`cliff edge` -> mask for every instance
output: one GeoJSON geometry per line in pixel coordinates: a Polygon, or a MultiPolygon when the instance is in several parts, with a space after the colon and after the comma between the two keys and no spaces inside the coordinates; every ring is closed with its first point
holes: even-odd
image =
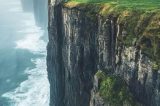
{"type": "Polygon", "coordinates": [[[115,2],[99,3],[91,3],[70,1],[66,2],[49,0],[49,41],[47,49],[48,50],[47,59],[47,67],[51,90],[51,97],[50,106],[160,106],[160,18],[159,5],[149,4],[150,5],[138,4],[128,5],[124,3],[120,4],[115,2]]]}

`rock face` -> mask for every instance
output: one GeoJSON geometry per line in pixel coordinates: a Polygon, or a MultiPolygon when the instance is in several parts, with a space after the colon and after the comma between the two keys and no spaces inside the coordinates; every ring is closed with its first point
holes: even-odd
{"type": "MultiPolygon", "coordinates": [[[[82,8],[71,8],[64,6],[58,1],[49,0],[49,41],[47,49],[48,51],[47,58],[47,62],[48,72],[51,90],[51,97],[50,106],[113,106],[104,103],[102,98],[95,95],[93,88],[95,88],[95,84],[94,76],[97,70],[109,71],[110,74],[118,75],[126,81],[129,88],[131,92],[134,96],[138,102],[139,102],[144,106],[160,106],[160,71],[158,66],[154,66],[157,69],[153,68],[153,65],[152,57],[149,57],[144,51],[139,42],[144,44],[143,39],[145,39],[143,36],[137,39],[130,38],[129,33],[127,29],[130,23],[124,23],[119,16],[111,14],[106,15],[108,16],[103,17],[93,12],[89,12],[82,8]],[[132,42],[126,40],[128,35],[132,42]]],[[[150,40],[144,43],[150,45],[150,40]]],[[[131,106],[126,104],[122,106],[131,106]]],[[[137,26],[141,27],[141,23],[139,26],[137,23],[137,26]]],[[[160,33],[159,29],[157,33],[160,33]]],[[[157,50],[159,52],[159,46],[157,50]]],[[[143,35],[142,33],[139,34],[143,35]]],[[[154,18],[151,19],[154,20],[154,18]]],[[[119,106],[119,104],[116,105],[119,106]]]]}
{"type": "MultiPolygon", "coordinates": [[[[48,19],[48,11],[47,13],[48,8],[47,5],[48,7],[47,3],[48,4],[47,0],[32,0],[34,9],[34,15],[36,22],[37,25],[43,27],[41,28],[45,28],[46,30],[47,26],[48,22],[47,23],[48,19]]],[[[29,1],[27,0],[22,0],[25,1],[29,1]]]]}

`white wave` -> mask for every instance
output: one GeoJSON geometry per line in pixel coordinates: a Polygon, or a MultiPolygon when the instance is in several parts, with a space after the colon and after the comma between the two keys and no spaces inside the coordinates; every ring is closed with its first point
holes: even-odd
{"type": "Polygon", "coordinates": [[[7,97],[8,98],[11,100],[11,106],[49,106],[49,85],[46,72],[46,67],[45,62],[46,64],[45,57],[43,57],[33,60],[32,61],[36,64],[36,68],[32,69],[27,69],[26,68],[25,73],[29,75],[27,80],[21,83],[20,86],[13,91],[9,92],[4,94],[3,97],[7,97]]]}
{"type": "Polygon", "coordinates": [[[39,53],[43,54],[47,54],[45,53],[46,49],[46,44],[43,40],[39,39],[43,36],[44,32],[44,30],[43,30],[39,27],[36,26],[34,19],[35,18],[31,15],[30,17],[32,17],[28,20],[26,20],[22,22],[23,24],[26,28],[19,31],[18,32],[26,34],[25,36],[26,37],[16,42],[17,46],[15,47],[18,49],[26,49],[34,53],[40,54],[39,53]]]}
{"type": "Polygon", "coordinates": [[[44,32],[40,30],[40,32],[36,33],[38,32],[32,32],[27,34],[27,36],[23,39],[16,42],[17,46],[16,47],[17,49],[21,48],[19,49],[26,49],[36,54],[37,52],[37,54],[42,53],[47,54],[44,52],[46,48],[46,43],[42,40],[40,40],[40,38],[43,33],[44,32]]]}
{"type": "Polygon", "coordinates": [[[39,54],[42,55],[42,56],[35,59],[31,59],[31,62],[36,65],[34,69],[27,68],[24,73],[28,75],[28,79],[21,83],[17,88],[2,95],[4,97],[9,99],[11,103],[11,105],[9,106],[49,106],[49,102],[50,94],[48,78],[46,68],[46,42],[45,42],[40,38],[43,36],[44,32],[41,28],[36,26],[33,15],[27,15],[29,16],[26,20],[22,22],[24,26],[22,27],[24,28],[16,32],[19,33],[21,33],[24,37],[24,38],[16,42],[16,46],[15,49],[25,49],[31,52],[31,53],[39,55],[39,54]]]}
{"type": "Polygon", "coordinates": [[[7,11],[12,12],[22,12],[22,8],[15,7],[15,8],[10,9],[7,11]]]}

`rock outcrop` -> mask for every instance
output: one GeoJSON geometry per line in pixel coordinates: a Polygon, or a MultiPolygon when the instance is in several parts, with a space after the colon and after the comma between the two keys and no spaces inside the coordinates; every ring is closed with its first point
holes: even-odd
{"type": "MultiPolygon", "coordinates": [[[[160,106],[160,78],[159,61],[160,57],[159,53],[160,49],[160,23],[160,14],[158,11],[150,12],[131,10],[125,9],[119,12],[115,12],[118,10],[109,11],[111,8],[106,7],[102,8],[93,4],[89,5],[73,3],[72,4],[68,3],[63,4],[59,1],[54,2],[53,0],[49,0],[49,41],[47,49],[48,51],[47,58],[47,62],[48,72],[51,90],[51,97],[50,106],[113,106],[104,102],[100,95],[95,95],[100,89],[94,90],[96,86],[99,86],[99,81],[95,82],[95,77],[94,77],[98,70],[101,70],[110,75],[120,76],[126,83],[129,90],[133,96],[135,102],[139,102],[139,105],[146,106],[160,106]]],[[[126,104],[117,104],[117,106],[132,106],[132,104],[126,104]]]]}

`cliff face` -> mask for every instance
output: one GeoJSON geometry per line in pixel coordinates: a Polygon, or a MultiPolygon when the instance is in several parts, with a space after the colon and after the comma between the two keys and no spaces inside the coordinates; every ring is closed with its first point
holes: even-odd
{"type": "MultiPolygon", "coordinates": [[[[42,28],[46,29],[48,25],[47,26],[48,22],[48,9],[47,5],[48,7],[47,3],[48,4],[47,0],[32,0],[34,9],[34,15],[36,22],[37,25],[42,27],[42,28]]],[[[26,3],[26,0],[22,0],[25,1],[26,3]]]]}
{"type": "MultiPolygon", "coordinates": [[[[135,11],[123,11],[122,14],[114,14],[114,12],[109,13],[103,16],[98,14],[96,10],[93,9],[93,5],[89,6],[71,6],[68,4],[62,5],[59,0],[55,2],[51,0],[49,2],[49,41],[47,49],[48,51],[47,60],[48,72],[51,89],[51,97],[50,106],[55,106],[114,106],[109,103],[105,102],[99,94],[99,81],[95,77],[95,73],[100,70],[113,75],[119,76],[124,79],[127,84],[129,90],[132,94],[135,102],[139,102],[143,106],[160,106],[160,92],[159,94],[160,86],[160,73],[158,61],[159,57],[159,50],[160,46],[159,37],[160,30],[159,29],[160,25],[154,21],[160,20],[159,13],[155,12],[151,13],[153,15],[148,15],[145,17],[147,13],[138,13],[135,11]],[[135,12],[137,16],[134,18],[135,12]],[[147,29],[143,29],[143,27],[147,29]]],[[[124,103],[120,105],[127,106],[131,106],[133,105],[128,103],[124,103]]]]}

